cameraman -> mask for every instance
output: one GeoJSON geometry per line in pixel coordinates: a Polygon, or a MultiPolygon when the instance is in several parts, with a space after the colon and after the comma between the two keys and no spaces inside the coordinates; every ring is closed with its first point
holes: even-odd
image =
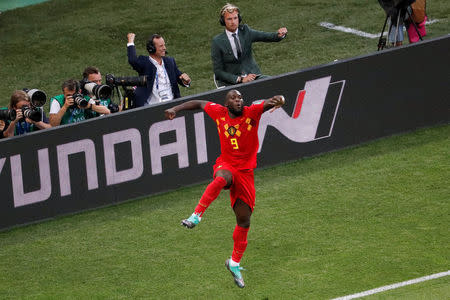
{"type": "Polygon", "coordinates": [[[62,92],[64,93],[51,98],[50,109],[50,123],[52,126],[56,126],[64,124],[69,124],[79,122],[92,117],[92,111],[102,114],[109,114],[110,112],[107,107],[100,105],[96,105],[94,100],[85,95],[80,95],[81,90],[79,82],[73,79],[68,79],[62,85],[62,92]],[[73,95],[76,95],[78,99],[81,96],[88,103],[84,106],[80,106],[81,103],[75,103],[73,95]]]}
{"type": "Polygon", "coordinates": [[[12,95],[10,100],[9,109],[11,110],[15,110],[16,114],[16,118],[4,125],[8,127],[3,132],[4,137],[9,137],[17,135],[21,135],[38,130],[52,127],[48,122],[48,120],[42,108],[33,108],[33,110],[40,110],[41,116],[40,121],[36,121],[29,118],[24,118],[22,109],[25,108],[31,109],[32,105],[31,104],[30,99],[26,92],[21,90],[16,90],[12,95]]]}
{"type": "MultiPolygon", "coordinates": [[[[93,66],[87,66],[83,72],[83,80],[88,82],[92,82],[98,85],[102,85],[102,76],[98,68],[93,66]]],[[[95,95],[89,94],[90,97],[95,100],[96,104],[97,105],[101,105],[107,108],[112,112],[110,108],[115,108],[113,103],[110,98],[104,99],[97,99],[96,100],[95,95]]],[[[99,116],[99,114],[95,112],[93,112],[93,117],[99,116]]],[[[117,107],[117,110],[119,110],[119,107],[117,107]]]]}

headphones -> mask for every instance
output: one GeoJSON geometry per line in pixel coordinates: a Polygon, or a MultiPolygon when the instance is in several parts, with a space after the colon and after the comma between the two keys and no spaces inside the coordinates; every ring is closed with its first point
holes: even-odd
{"type": "Polygon", "coordinates": [[[148,41],[146,45],[146,48],[149,53],[152,54],[156,52],[156,49],[154,45],[153,40],[158,37],[160,37],[161,36],[157,34],[153,34],[148,41]]]}
{"type": "Polygon", "coordinates": [[[223,7],[220,12],[220,17],[219,21],[220,25],[225,26],[225,22],[224,17],[225,13],[232,9],[233,10],[237,10],[238,14],[239,25],[242,21],[242,18],[240,14],[240,10],[238,7],[228,4],[223,7]]]}

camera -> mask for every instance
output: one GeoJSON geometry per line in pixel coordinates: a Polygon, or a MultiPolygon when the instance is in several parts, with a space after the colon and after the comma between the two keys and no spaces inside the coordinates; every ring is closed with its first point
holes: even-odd
{"type": "Polygon", "coordinates": [[[38,122],[42,120],[42,113],[41,109],[37,107],[27,106],[23,106],[22,109],[22,113],[24,118],[28,118],[36,122],[38,122]]]}
{"type": "Polygon", "coordinates": [[[80,85],[84,94],[88,94],[93,95],[98,99],[109,99],[112,93],[112,88],[108,85],[100,85],[93,82],[88,81],[84,79],[80,81],[80,85]]]}
{"type": "Polygon", "coordinates": [[[88,106],[89,101],[86,99],[85,98],[83,94],[79,93],[74,93],[72,96],[72,97],[74,101],[74,107],[78,105],[80,108],[84,108],[88,106]]]}
{"type": "Polygon", "coordinates": [[[107,74],[106,77],[106,83],[110,86],[146,86],[147,84],[147,76],[131,77],[116,77],[112,74],[107,74]]]}
{"type": "Polygon", "coordinates": [[[397,12],[398,10],[403,8],[403,9],[407,7],[414,2],[416,1],[414,0],[378,0],[378,1],[380,5],[385,11],[388,16],[394,16],[397,12]]]}
{"type": "MultiPolygon", "coordinates": [[[[39,107],[29,106],[24,106],[20,109],[22,110],[23,118],[28,118],[36,122],[38,122],[42,120],[42,111],[39,107]]],[[[8,121],[12,121],[16,119],[16,111],[13,109],[2,109],[4,110],[0,110],[0,119],[3,120],[8,121]]]]}
{"type": "Polygon", "coordinates": [[[116,112],[120,110],[125,110],[130,109],[134,107],[135,91],[136,86],[147,86],[147,76],[131,77],[117,77],[112,74],[106,74],[105,78],[106,84],[110,86],[113,90],[117,92],[116,96],[118,97],[120,104],[113,107],[108,107],[112,113],[116,112]],[[123,97],[119,87],[121,86],[125,94],[123,97]]]}
{"type": "Polygon", "coordinates": [[[118,105],[114,103],[110,103],[107,108],[109,109],[111,113],[114,113],[119,112],[119,107],[118,105]]]}
{"type": "Polygon", "coordinates": [[[16,112],[15,110],[7,109],[1,109],[0,112],[0,120],[11,121],[15,120],[16,116],[16,112]]]}

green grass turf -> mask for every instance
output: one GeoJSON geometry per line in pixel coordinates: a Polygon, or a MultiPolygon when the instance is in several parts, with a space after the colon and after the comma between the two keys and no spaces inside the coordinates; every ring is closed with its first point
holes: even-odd
{"type": "MultiPolygon", "coordinates": [[[[192,231],[183,230],[178,224],[181,218],[188,216],[205,188],[204,184],[165,194],[0,233],[0,298],[75,299],[187,298],[320,299],[341,296],[447,270],[449,265],[449,187],[449,127],[445,126],[381,140],[373,143],[256,172],[257,204],[243,265],[249,270],[244,273],[247,289],[237,289],[222,263],[231,253],[234,220],[225,191],[211,207],[200,226],[192,231]]],[[[210,49],[211,38],[222,30],[217,21],[218,12],[224,1],[193,1],[182,0],[161,2],[144,0],[124,1],[55,0],[36,5],[4,12],[0,16],[0,105],[7,105],[13,90],[26,87],[43,89],[50,96],[59,94],[62,81],[69,78],[79,78],[86,65],[98,66],[103,74],[136,75],[126,61],[126,32],[136,32],[138,53],[145,54],[145,39],[156,31],[165,37],[170,55],[175,57],[180,68],[191,76],[193,83],[191,89],[182,89],[182,95],[190,95],[213,89],[210,49]]],[[[384,13],[376,1],[351,0],[347,1],[286,1],[234,1],[240,7],[245,22],[256,29],[271,31],[285,25],[289,31],[288,38],[281,43],[255,45],[254,54],[264,73],[272,75],[293,71],[341,59],[374,52],[378,41],[326,29],[318,26],[319,22],[325,21],[377,34],[383,25],[384,13]]],[[[449,293],[449,281],[447,277],[374,296],[409,299],[444,299],[449,293]]],[[[440,21],[427,27],[427,39],[449,34],[450,3],[445,0],[428,2],[428,16],[440,21]]]]}
{"type": "MultiPolygon", "coordinates": [[[[152,33],[158,32],[165,37],[169,54],[175,58],[180,69],[188,73],[193,81],[190,89],[181,88],[182,96],[191,95],[214,89],[210,53],[211,38],[223,30],[218,21],[218,12],[226,1],[208,0],[193,1],[181,0],[156,1],[150,0],[116,1],[106,0],[92,1],[88,0],[54,0],[5,12],[0,15],[0,105],[7,105],[13,90],[26,87],[43,89],[49,97],[61,93],[61,83],[68,78],[80,78],[85,66],[92,65],[99,67],[103,75],[110,72],[117,76],[138,75],[128,64],[126,56],[126,34],[131,31],[136,33],[137,54],[146,54],[145,42],[152,33]]],[[[294,71],[337,60],[375,52],[377,48],[378,39],[370,39],[323,28],[317,25],[324,21],[376,34],[382,30],[385,14],[376,0],[296,0],[280,1],[258,0],[254,1],[234,1],[241,9],[243,21],[258,30],[273,31],[284,25],[289,29],[288,38],[279,43],[257,43],[254,47],[254,54],[264,74],[273,75],[294,71]]],[[[438,23],[427,26],[427,39],[449,34],[450,0],[434,0],[427,3],[427,11],[430,19],[439,19],[438,23]]],[[[45,107],[48,112],[49,103],[45,107]]]]}
{"type": "Polygon", "coordinates": [[[444,278],[440,278],[404,287],[398,289],[392,290],[369,296],[363,299],[370,300],[380,300],[384,299],[389,300],[403,300],[415,300],[438,299],[447,299],[450,294],[450,280],[448,276],[444,278]]]}
{"type": "MultiPolygon", "coordinates": [[[[125,299],[148,298],[175,299],[330,299],[448,270],[450,247],[449,229],[450,126],[446,125],[383,139],[360,146],[256,171],[257,206],[253,215],[248,247],[242,262],[247,287],[243,290],[236,287],[224,264],[232,249],[232,233],[235,222],[229,203],[228,192],[223,192],[207,211],[200,225],[192,230],[183,229],[178,223],[191,213],[206,185],[202,184],[147,198],[15,229],[0,233],[0,299],[125,299]]],[[[449,276],[377,295],[373,299],[444,299],[449,296],[449,276]]]]}

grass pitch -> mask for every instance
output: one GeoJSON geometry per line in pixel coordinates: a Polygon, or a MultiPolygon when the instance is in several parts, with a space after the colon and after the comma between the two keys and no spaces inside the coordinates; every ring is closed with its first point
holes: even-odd
{"type": "MultiPolygon", "coordinates": [[[[191,213],[206,185],[185,188],[169,193],[0,233],[0,299],[128,299],[141,298],[182,299],[324,299],[347,295],[389,284],[449,270],[449,229],[450,126],[441,126],[381,140],[358,147],[256,171],[257,205],[253,216],[248,248],[242,261],[247,288],[238,290],[223,263],[231,253],[234,219],[226,191],[212,204],[198,228],[190,231],[181,227],[178,222],[191,213]]],[[[103,74],[136,75],[126,61],[126,32],[136,32],[138,54],[145,54],[145,40],[156,31],[164,36],[171,56],[175,57],[180,69],[188,73],[193,81],[190,89],[182,89],[183,97],[213,89],[210,40],[223,29],[218,23],[218,11],[225,2],[204,0],[194,2],[183,0],[161,2],[144,0],[127,1],[54,0],[36,5],[4,12],[0,16],[0,106],[6,106],[13,91],[25,87],[43,89],[49,97],[60,93],[61,82],[69,78],[79,78],[87,65],[97,65],[103,74]]],[[[328,22],[372,33],[379,33],[384,21],[384,13],[376,1],[298,0],[278,1],[234,1],[240,8],[244,21],[255,29],[273,31],[282,26],[289,29],[288,38],[280,43],[255,45],[254,54],[264,74],[274,75],[374,52],[378,41],[318,27],[319,22],[328,22]]],[[[368,297],[372,299],[447,299],[450,294],[450,278],[446,277],[368,297]]],[[[427,39],[449,34],[450,2],[445,0],[428,1],[428,16],[439,21],[427,27],[427,39]]]]}
{"type": "MultiPolygon", "coordinates": [[[[0,234],[0,299],[133,299],[137,298],[184,299],[329,299],[448,270],[449,266],[450,240],[448,233],[450,225],[449,189],[450,167],[450,126],[446,125],[383,139],[357,147],[256,171],[257,202],[249,235],[249,245],[242,261],[247,288],[239,290],[224,265],[225,259],[231,255],[233,230],[235,222],[229,203],[228,192],[223,192],[207,211],[200,225],[192,230],[185,229],[178,223],[192,212],[206,184],[181,189],[165,194],[11,230],[0,234]]],[[[372,296],[371,299],[447,299],[450,292],[449,276],[372,296]]]]}

